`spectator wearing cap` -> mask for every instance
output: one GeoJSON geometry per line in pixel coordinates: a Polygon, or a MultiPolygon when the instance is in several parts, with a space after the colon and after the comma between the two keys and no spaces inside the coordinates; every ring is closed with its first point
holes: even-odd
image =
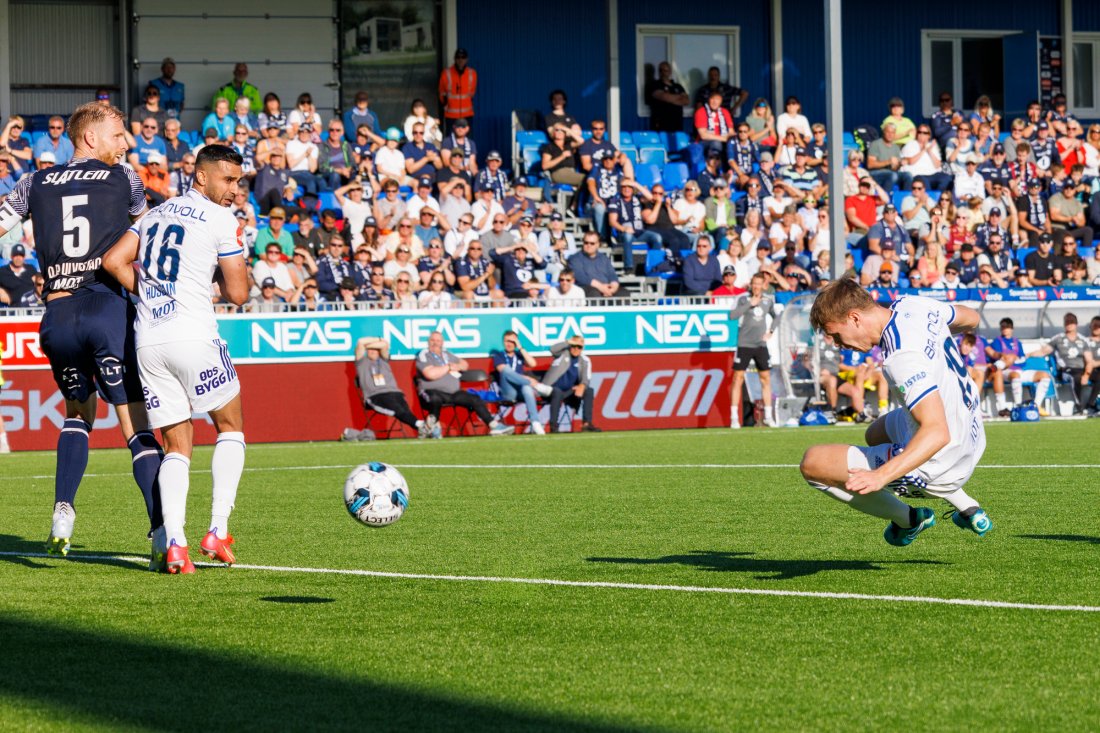
{"type": "Polygon", "coordinates": [[[867,234],[867,242],[866,251],[872,254],[878,253],[882,246],[888,243],[892,244],[900,257],[910,260],[915,254],[915,248],[908,232],[899,222],[896,207],[892,204],[887,204],[883,209],[883,217],[871,227],[867,234]]]}
{"type": "Polygon", "coordinates": [[[718,260],[714,253],[710,236],[702,235],[696,240],[694,253],[684,259],[682,268],[683,280],[683,294],[688,295],[709,295],[722,284],[722,275],[718,260]]]}
{"type": "Polygon", "coordinates": [[[727,142],[735,136],[733,120],[729,109],[723,106],[723,95],[720,89],[712,89],[707,95],[706,102],[695,110],[693,122],[698,142],[707,150],[716,150],[721,153],[725,148],[727,142]]]}
{"type": "Polygon", "coordinates": [[[901,170],[902,164],[901,146],[897,141],[897,125],[892,122],[887,122],[882,129],[882,137],[871,142],[867,151],[867,168],[871,176],[879,186],[889,191],[896,185],[905,190],[911,186],[912,178],[910,174],[901,170]]]}
{"type": "Polygon", "coordinates": [[[759,163],[760,150],[758,144],[751,139],[751,128],[747,122],[741,122],[736,125],[735,135],[729,139],[726,148],[727,161],[731,172],[733,185],[740,190],[744,190],[752,176],[754,165],[759,163]]]}
{"type": "Polygon", "coordinates": [[[273,278],[269,277],[260,281],[259,286],[260,292],[251,298],[248,305],[248,311],[255,313],[275,313],[284,311],[285,300],[276,293],[276,284],[273,278]]]}
{"type": "Polygon", "coordinates": [[[443,168],[442,159],[436,146],[425,139],[425,126],[419,122],[412,125],[413,138],[402,147],[402,153],[405,157],[405,169],[409,177],[416,179],[422,179],[426,178],[433,183],[439,169],[443,168]]]}
{"type": "Polygon", "coordinates": [[[449,166],[452,154],[456,151],[462,151],[461,167],[472,176],[478,174],[477,153],[477,147],[473,140],[469,138],[470,123],[464,118],[454,120],[449,133],[445,135],[441,148],[441,157],[445,165],[449,166]]]}
{"type": "Polygon", "coordinates": [[[6,292],[11,304],[17,306],[23,304],[26,298],[34,294],[34,280],[38,272],[36,268],[26,262],[26,247],[22,244],[14,244],[11,249],[9,262],[0,269],[0,293],[6,292]]]}
{"type": "Polygon", "coordinates": [[[992,194],[992,183],[998,181],[1007,188],[1011,180],[1010,166],[1006,160],[1005,146],[997,141],[992,147],[989,157],[979,165],[978,171],[985,180],[986,195],[992,194]]]}
{"type": "Polygon", "coordinates": [[[953,190],[955,198],[960,201],[968,201],[972,199],[979,201],[985,199],[985,180],[977,171],[978,161],[970,156],[965,163],[965,171],[955,174],[953,190]]]}
{"type": "Polygon", "coordinates": [[[589,195],[590,215],[594,226],[602,241],[607,239],[607,214],[609,202],[618,194],[620,181],[625,177],[612,155],[603,150],[598,150],[594,153],[596,160],[596,166],[590,171],[586,180],[586,185],[589,195]]]}
{"type": "Polygon", "coordinates": [[[318,154],[318,174],[325,186],[326,190],[333,190],[357,178],[356,174],[357,166],[354,152],[349,142],[344,139],[344,126],[339,118],[334,118],[329,121],[327,129],[327,135],[319,147],[318,154]]]}
{"type": "MultiPolygon", "coordinates": [[[[473,177],[465,166],[465,152],[460,148],[456,148],[450,152],[444,151],[444,158],[447,162],[445,167],[437,174],[436,181],[441,202],[447,195],[459,197],[468,203],[473,200],[473,177]]],[[[453,226],[456,219],[448,216],[448,222],[453,226]]]]}
{"type": "Polygon", "coordinates": [[[364,200],[364,191],[362,186],[356,179],[345,185],[341,186],[334,191],[334,195],[342,210],[346,221],[347,230],[350,234],[352,246],[357,246],[363,242],[363,230],[366,221],[373,213],[371,203],[364,200]]]}
{"type": "Polygon", "coordinates": [[[495,198],[491,189],[483,189],[477,191],[475,200],[471,207],[471,213],[474,223],[474,228],[480,236],[491,231],[494,219],[498,216],[504,216],[504,209],[500,202],[495,198]]]}
{"type": "Polygon", "coordinates": [[[1037,247],[1035,252],[1028,254],[1024,261],[1024,268],[1027,273],[1027,278],[1031,286],[1035,287],[1051,285],[1058,285],[1064,274],[1057,270],[1054,259],[1051,253],[1053,243],[1053,239],[1050,233],[1044,232],[1037,235],[1036,240],[1037,247]]]}
{"type": "Polygon", "coordinates": [[[928,189],[940,191],[947,190],[952,182],[950,175],[942,170],[942,160],[938,145],[931,135],[931,128],[922,123],[916,130],[916,137],[903,145],[901,153],[902,165],[898,173],[908,173],[913,181],[922,180],[928,189]]]}
{"type": "MultiPolygon", "coordinates": [[[[1053,226],[1063,231],[1065,235],[1073,239],[1080,239],[1085,246],[1091,246],[1095,231],[1087,223],[1084,204],[1076,197],[1074,187],[1065,185],[1059,193],[1052,195],[1048,202],[1050,217],[1053,226]]],[[[1059,233],[1058,237],[1061,242],[1063,237],[1059,233]]]]}
{"type": "Polygon", "coordinates": [[[491,303],[499,308],[505,306],[504,294],[497,286],[495,265],[484,255],[482,243],[475,239],[466,244],[464,253],[455,256],[454,270],[458,286],[457,296],[468,303],[491,303]]]}
{"type": "Polygon", "coordinates": [[[904,146],[915,138],[914,133],[916,126],[905,114],[905,106],[903,100],[899,97],[893,97],[888,101],[889,114],[880,125],[880,130],[888,124],[894,124],[896,131],[896,141],[898,145],[904,146]]]}
{"type": "Polygon", "coordinates": [[[68,138],[63,136],[65,129],[65,120],[59,116],[51,116],[48,122],[48,134],[39,138],[33,145],[33,158],[37,161],[41,161],[43,155],[48,152],[54,158],[50,165],[65,165],[73,158],[74,148],[72,143],[68,138]]]}
{"type": "Polygon", "coordinates": [[[633,165],[629,158],[615,147],[605,136],[607,131],[606,122],[601,119],[596,119],[591,123],[589,139],[585,140],[578,149],[581,171],[588,173],[598,168],[602,157],[609,156],[613,158],[615,167],[619,169],[628,177],[633,177],[633,165]]]}
{"type": "Polygon", "coordinates": [[[560,411],[563,403],[575,409],[580,409],[582,414],[582,432],[603,432],[593,424],[593,410],[594,392],[589,383],[592,372],[591,360],[583,353],[585,339],[579,335],[574,335],[567,340],[553,344],[550,349],[553,360],[541,383],[552,388],[550,399],[550,432],[558,432],[560,411]]]}
{"type": "Polygon", "coordinates": [[[604,254],[599,251],[600,240],[595,232],[587,232],[583,235],[581,251],[570,257],[568,261],[569,268],[573,271],[577,283],[584,291],[586,296],[594,298],[607,298],[620,297],[621,286],[611,260],[604,254]]]}
{"type": "Polygon", "coordinates": [[[146,119],[152,117],[157,121],[158,129],[162,129],[169,118],[167,111],[161,106],[161,93],[156,86],[150,85],[145,88],[143,102],[133,108],[130,114],[130,131],[135,138],[143,134],[142,126],[146,119]]]}
{"type": "Polygon", "coordinates": [[[460,118],[467,122],[474,117],[474,98],[477,93],[477,71],[468,66],[468,51],[464,48],[457,48],[454,55],[454,62],[441,73],[438,86],[439,101],[443,105],[445,123],[451,128],[460,118]]]}
{"type": "MultiPolygon", "coordinates": [[[[643,243],[650,249],[660,249],[663,245],[662,238],[657,234],[646,229],[641,198],[646,193],[643,187],[629,179],[623,179],[620,183],[620,192],[608,204],[608,224],[611,230],[612,241],[622,247],[624,267],[628,273],[634,273],[634,257],[633,246],[635,242],[643,243]]],[[[584,286],[584,280],[578,271],[578,281],[584,286]]]]}
{"type": "Polygon", "coordinates": [[[209,127],[204,129],[203,138],[203,142],[195,147],[192,151],[197,155],[205,147],[209,145],[220,144],[228,144],[228,141],[223,139],[219,139],[219,133],[216,127],[209,127]]]}
{"type": "Polygon", "coordinates": [[[545,263],[539,255],[537,245],[529,242],[515,242],[504,247],[489,252],[492,261],[496,267],[499,274],[500,288],[509,300],[537,299],[549,286],[539,272],[545,269],[545,263]]]}
{"type": "Polygon", "coordinates": [[[722,156],[721,152],[713,149],[708,149],[705,154],[705,161],[703,170],[695,177],[701,189],[708,191],[713,187],[715,181],[722,179],[728,181],[728,179],[722,171],[722,156]]]}
{"type": "Polygon", "coordinates": [[[761,184],[761,193],[765,196],[769,196],[774,195],[776,170],[773,154],[769,152],[763,152],[760,157],[759,169],[757,171],[756,176],[759,180],[761,184]]]}
{"type": "Polygon", "coordinates": [[[358,129],[355,131],[354,138],[351,142],[352,150],[356,157],[357,164],[362,172],[364,160],[369,158],[373,171],[375,140],[376,137],[384,146],[384,138],[374,134],[367,125],[360,125],[358,129]]]}
{"type": "Polygon", "coordinates": [[[1049,179],[1051,166],[1056,163],[1062,163],[1062,158],[1048,122],[1043,121],[1038,123],[1036,136],[1030,143],[1035,164],[1041,177],[1049,179]]]}
{"type": "Polygon", "coordinates": [[[999,237],[1003,243],[1009,236],[1007,229],[1003,225],[1003,217],[1000,207],[992,207],[988,213],[988,219],[984,222],[976,227],[975,232],[975,245],[979,251],[984,251],[988,249],[989,240],[994,237],[999,237]]]}
{"type": "Polygon", "coordinates": [[[537,235],[537,251],[541,260],[545,261],[547,271],[552,279],[556,279],[557,275],[567,266],[569,260],[578,250],[572,234],[565,231],[564,222],[561,213],[555,212],[551,215],[548,227],[537,235]]]}
{"type": "Polygon", "coordinates": [[[502,162],[502,157],[498,151],[492,150],[486,157],[486,168],[478,173],[474,187],[478,191],[489,189],[497,201],[503,201],[508,185],[507,175],[501,170],[502,162]]]}
{"type": "Polygon", "coordinates": [[[319,162],[319,147],[312,141],[313,127],[308,123],[303,123],[298,127],[296,137],[288,141],[286,147],[286,162],[291,176],[305,193],[315,197],[319,190],[317,173],[319,162]]]}
{"type": "Polygon", "coordinates": [[[420,256],[414,258],[411,248],[406,244],[402,243],[397,246],[392,259],[386,261],[384,265],[385,285],[391,289],[395,288],[396,279],[403,274],[409,278],[411,287],[415,282],[415,289],[419,289],[420,280],[419,271],[416,264],[420,256]]]}
{"type": "MultiPolygon", "coordinates": [[[[406,216],[416,222],[420,221],[420,215],[423,210],[428,210],[435,216],[439,212],[441,207],[439,201],[432,196],[433,181],[429,176],[422,176],[417,182],[414,194],[406,202],[406,216]]],[[[422,241],[427,241],[422,237],[422,241]]]]}
{"type": "Polygon", "coordinates": [[[393,417],[417,431],[419,437],[428,437],[425,421],[415,418],[397,382],[389,363],[390,355],[390,345],[386,339],[374,336],[368,336],[359,339],[356,344],[355,355],[356,383],[359,388],[365,408],[384,415],[393,417]]]}
{"type": "Polygon", "coordinates": [[[387,308],[391,306],[394,300],[394,293],[388,288],[384,286],[384,275],[381,264],[376,263],[371,266],[370,278],[368,282],[361,287],[353,278],[343,278],[339,283],[339,289],[338,302],[343,303],[345,309],[351,310],[360,309],[360,303],[368,303],[370,308],[387,308]]]}
{"type": "Polygon", "coordinates": [[[401,131],[395,127],[389,127],[385,133],[385,145],[375,152],[374,163],[378,175],[381,180],[390,179],[396,182],[399,186],[405,184],[407,177],[406,158],[400,147],[401,131]]]}
{"type": "Polygon", "coordinates": [[[355,143],[355,135],[363,126],[372,134],[378,136],[381,131],[377,115],[369,107],[369,96],[366,91],[360,90],[355,95],[353,107],[344,112],[342,119],[344,133],[349,144],[355,143]]]}
{"type": "Polygon", "coordinates": [[[943,276],[936,280],[931,287],[938,290],[957,290],[962,286],[957,265],[950,261],[945,268],[943,276]]]}
{"type": "Polygon", "coordinates": [[[998,208],[1002,216],[1002,225],[1008,230],[1012,240],[1005,243],[1009,245],[1020,242],[1018,213],[1014,201],[1007,186],[998,179],[986,182],[987,186],[991,189],[990,193],[982,203],[981,210],[988,221],[993,208],[998,208]]]}
{"type": "MultiPolygon", "coordinates": [[[[730,233],[734,231],[737,223],[737,215],[734,206],[729,197],[729,187],[725,180],[720,178],[713,181],[710,190],[710,195],[704,203],[704,228],[713,241],[718,243],[719,249],[725,249],[728,245],[730,233]]],[[[759,181],[755,185],[755,189],[751,188],[754,184],[750,182],[749,187],[759,196],[759,181]]],[[[762,201],[757,198],[761,205],[762,211],[762,201]]]]}
{"type": "Polygon", "coordinates": [[[980,266],[977,260],[974,245],[967,243],[959,247],[958,257],[950,262],[949,264],[955,267],[959,275],[959,279],[964,286],[968,286],[975,282],[978,278],[980,266]]]}
{"type": "Polygon", "coordinates": [[[737,282],[738,276],[737,266],[733,265],[728,265],[722,269],[721,285],[713,289],[711,294],[715,296],[726,296],[721,300],[716,300],[716,303],[728,304],[731,308],[733,304],[732,296],[740,295],[747,292],[745,288],[738,286],[737,282]]]}
{"type": "Polygon", "coordinates": [[[1041,194],[1042,184],[1038,178],[1032,178],[1028,183],[1027,194],[1019,198],[1015,203],[1021,237],[1026,236],[1029,241],[1029,246],[1038,246],[1041,235],[1046,234],[1048,241],[1053,232],[1053,227],[1048,204],[1041,194]]]}
{"type": "Polygon", "coordinates": [[[776,184],[783,187],[792,197],[799,199],[805,195],[809,195],[816,199],[821,197],[827,190],[827,181],[823,180],[815,169],[808,167],[809,153],[805,148],[800,146],[795,150],[795,160],[793,165],[783,167],[780,171],[780,177],[776,184]]]}
{"type": "Polygon", "coordinates": [[[135,169],[149,162],[149,156],[154,153],[163,156],[167,162],[167,146],[161,136],[156,133],[160,131],[160,124],[154,116],[144,118],[139,125],[139,134],[134,139],[135,147],[128,157],[130,163],[135,169]]]}
{"type": "Polygon", "coordinates": [[[292,272],[283,258],[283,252],[279,244],[274,241],[268,241],[264,246],[264,256],[252,265],[252,276],[258,282],[263,282],[270,279],[274,282],[275,290],[275,295],[285,300],[291,300],[301,280],[295,280],[296,273],[292,272]]]}
{"type": "Polygon", "coordinates": [[[161,68],[161,76],[150,81],[148,85],[157,89],[160,95],[160,104],[171,118],[179,118],[185,106],[185,84],[175,80],[176,65],[172,57],[165,57],[162,61],[161,68]]]}
{"type": "Polygon", "coordinates": [[[51,167],[57,164],[57,159],[54,152],[47,150],[37,157],[36,160],[37,169],[40,170],[51,167]]]}
{"type": "Polygon", "coordinates": [[[249,73],[248,65],[243,62],[237,62],[234,67],[232,80],[220,88],[214,93],[211,107],[215,107],[218,99],[225,99],[230,104],[234,104],[238,98],[243,97],[249,99],[251,112],[258,114],[263,108],[263,102],[258,88],[246,80],[249,73]]]}
{"type": "Polygon", "coordinates": [[[539,150],[541,158],[541,168],[544,173],[548,174],[552,182],[577,187],[584,183],[584,175],[576,169],[575,143],[568,136],[567,130],[560,125],[551,129],[549,141],[541,146],[539,150]]]}
{"type": "Polygon", "coordinates": [[[991,267],[996,278],[1003,278],[1010,282],[1014,281],[1017,273],[1017,261],[1007,249],[1006,245],[1007,235],[1002,231],[990,230],[984,242],[984,251],[977,256],[979,267],[991,267]]]}
{"type": "Polygon", "coordinates": [[[754,101],[751,111],[745,116],[745,122],[749,124],[751,131],[750,138],[763,148],[773,148],[777,142],[777,132],[775,126],[775,117],[767,99],[761,97],[754,101]]]}
{"type": "Polygon", "coordinates": [[[876,279],[866,284],[865,287],[897,287],[899,282],[901,263],[895,261],[887,260],[880,263],[876,279]]]}
{"type": "Polygon", "coordinates": [[[286,213],[282,207],[275,207],[268,213],[269,225],[259,231],[255,245],[257,249],[265,251],[268,244],[273,243],[277,244],[283,253],[289,258],[293,253],[294,243],[291,233],[285,229],[286,213]]]}
{"type": "Polygon", "coordinates": [[[139,175],[145,188],[145,197],[152,207],[165,202],[169,195],[169,175],[166,169],[164,156],[158,152],[152,152],[147,156],[146,163],[138,168],[139,175]]]}

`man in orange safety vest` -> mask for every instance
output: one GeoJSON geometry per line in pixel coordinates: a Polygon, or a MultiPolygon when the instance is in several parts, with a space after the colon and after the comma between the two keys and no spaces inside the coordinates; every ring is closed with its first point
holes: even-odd
{"type": "Polygon", "coordinates": [[[455,51],[453,65],[443,70],[439,82],[439,100],[444,105],[445,131],[450,132],[455,120],[463,118],[471,121],[474,115],[473,98],[476,93],[477,83],[477,72],[468,66],[468,54],[465,48],[460,48],[455,51]]]}

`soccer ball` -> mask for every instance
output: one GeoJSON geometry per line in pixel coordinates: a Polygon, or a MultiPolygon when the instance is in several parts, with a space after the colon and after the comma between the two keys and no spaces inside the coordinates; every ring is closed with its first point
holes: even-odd
{"type": "Polygon", "coordinates": [[[347,510],[353,518],[369,527],[379,528],[395,523],[401,518],[409,504],[409,487],[403,475],[393,466],[379,462],[370,462],[356,467],[349,474],[344,485],[344,500],[347,510]]]}

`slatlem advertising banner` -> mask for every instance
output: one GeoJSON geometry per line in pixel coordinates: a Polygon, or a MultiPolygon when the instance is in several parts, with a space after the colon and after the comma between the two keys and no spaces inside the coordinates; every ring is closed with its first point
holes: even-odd
{"type": "MultiPolygon", "coordinates": [[[[264,442],[336,439],[345,427],[362,428],[367,420],[355,384],[353,357],[356,340],[367,335],[385,336],[391,343],[395,374],[413,409],[418,412],[412,360],[434,330],[443,332],[447,348],[471,360],[471,368],[491,371],[490,351],[500,346],[502,333],[511,328],[538,357],[538,369],[549,366],[548,346],[578,334],[586,338],[586,351],[593,361],[592,385],[595,391],[595,421],[604,428],[616,430],[719,426],[729,419],[729,372],[738,324],[729,320],[727,306],[717,306],[587,310],[502,309],[432,313],[426,311],[361,313],[249,315],[220,317],[219,327],[239,372],[249,441],[264,442]]],[[[0,319],[0,344],[7,383],[0,393],[0,410],[15,450],[53,449],[64,415],[64,403],[39,346],[37,319],[0,319]]],[[[92,447],[123,447],[114,412],[101,403],[92,436],[92,447]]],[[[211,444],[216,434],[207,416],[195,415],[196,441],[211,444]]],[[[522,407],[507,420],[525,419],[522,407]]]]}

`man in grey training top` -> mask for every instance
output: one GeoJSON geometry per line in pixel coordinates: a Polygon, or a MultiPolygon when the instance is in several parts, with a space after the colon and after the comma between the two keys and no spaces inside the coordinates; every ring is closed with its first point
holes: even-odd
{"type": "Polygon", "coordinates": [[[385,339],[373,337],[363,337],[356,343],[355,362],[357,378],[365,407],[384,415],[391,416],[417,431],[419,438],[430,437],[426,421],[417,419],[407,403],[405,396],[397,384],[389,363],[389,344],[385,339]]]}
{"type": "Polygon", "coordinates": [[[1063,315],[1064,332],[1055,336],[1047,343],[1027,355],[1028,357],[1055,354],[1059,371],[1072,385],[1075,404],[1074,413],[1078,415],[1087,410],[1090,414],[1095,406],[1086,402],[1085,390],[1090,381],[1095,365],[1090,347],[1087,341],[1078,330],[1077,316],[1071,312],[1063,315]]]}
{"type": "Polygon", "coordinates": [[[752,276],[750,283],[750,292],[739,297],[730,313],[730,320],[739,320],[738,338],[731,390],[731,428],[741,428],[740,398],[746,370],[751,362],[755,364],[761,384],[762,396],[764,407],[764,425],[774,426],[774,420],[770,382],[770,364],[767,342],[771,335],[770,324],[775,305],[774,299],[765,293],[766,278],[759,272],[752,276]]]}

